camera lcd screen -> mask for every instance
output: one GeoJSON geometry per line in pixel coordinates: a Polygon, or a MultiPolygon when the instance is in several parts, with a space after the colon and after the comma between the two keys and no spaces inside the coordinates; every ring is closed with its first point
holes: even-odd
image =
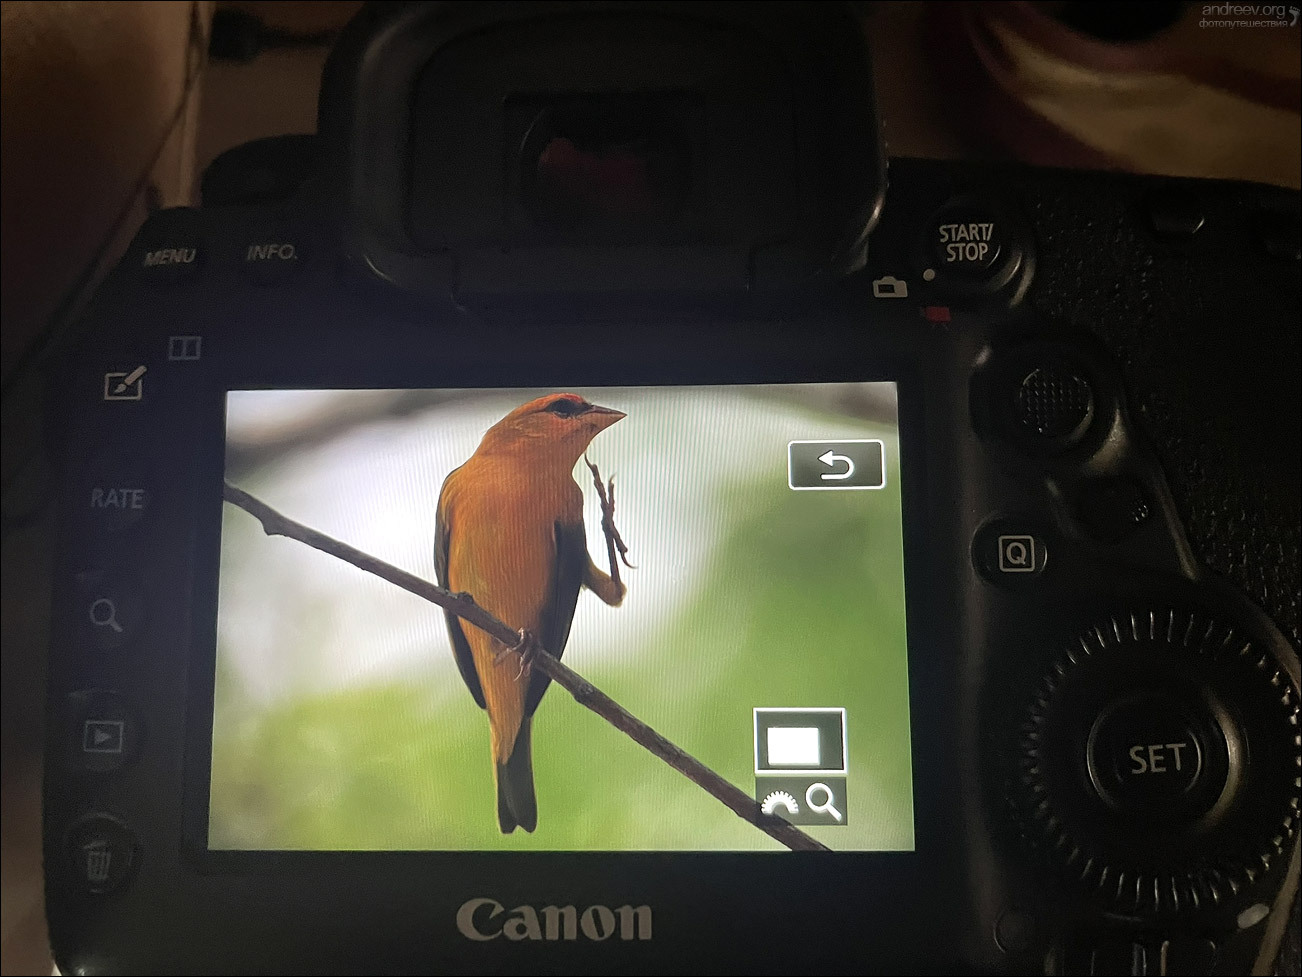
{"type": "MultiPolygon", "coordinates": [[[[909,851],[914,845],[899,429],[894,382],[760,385],[447,390],[240,390],[227,393],[225,479],[288,517],[377,558],[472,596],[512,628],[526,628],[540,647],[563,645],[563,661],[614,701],[760,803],[835,851],[909,851]],[[601,499],[587,460],[615,487],[609,546],[601,499]]],[[[296,540],[268,535],[249,513],[229,502],[223,506],[208,826],[210,850],[775,851],[783,847],[712,796],[470,624],[365,570],[296,540]]]]}

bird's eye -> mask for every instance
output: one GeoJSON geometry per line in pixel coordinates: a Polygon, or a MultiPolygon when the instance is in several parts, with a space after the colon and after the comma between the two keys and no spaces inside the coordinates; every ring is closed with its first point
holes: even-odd
{"type": "Polygon", "coordinates": [[[586,410],[589,406],[586,402],[570,400],[562,397],[550,403],[544,410],[562,417],[572,417],[586,410]]]}

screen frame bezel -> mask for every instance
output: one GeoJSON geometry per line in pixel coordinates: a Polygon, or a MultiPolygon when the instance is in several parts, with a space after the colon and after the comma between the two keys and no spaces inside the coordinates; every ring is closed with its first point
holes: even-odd
{"type": "Polygon", "coordinates": [[[529,860],[542,865],[553,859],[615,860],[633,868],[639,862],[681,858],[730,860],[763,858],[780,852],[721,850],[666,850],[519,851],[430,849],[360,850],[210,849],[208,843],[217,640],[217,598],[223,507],[221,490],[224,474],[226,393],[235,390],[334,389],[478,389],[556,386],[719,386],[782,383],[889,382],[895,384],[900,463],[903,552],[914,848],[907,851],[842,851],[830,853],[836,859],[916,859],[950,850],[954,835],[951,820],[926,801],[922,770],[934,769],[941,751],[929,748],[941,726],[930,717],[935,699],[922,693],[943,683],[937,656],[926,654],[926,583],[934,576],[925,568],[931,548],[926,540],[925,420],[920,382],[908,361],[897,359],[857,367],[822,363],[815,370],[795,364],[762,367],[751,364],[743,377],[717,368],[696,376],[675,378],[653,367],[580,368],[546,382],[557,370],[495,371],[493,382],[437,383],[428,370],[406,380],[389,368],[379,383],[369,383],[364,371],[350,383],[332,383],[300,375],[282,382],[216,383],[206,392],[216,436],[204,439],[194,470],[197,509],[190,664],[188,682],[181,844],[182,861],[203,873],[266,875],[290,866],[310,871],[328,865],[331,872],[368,873],[368,863],[391,863],[396,859],[416,859],[473,871],[478,860],[529,860]]]}

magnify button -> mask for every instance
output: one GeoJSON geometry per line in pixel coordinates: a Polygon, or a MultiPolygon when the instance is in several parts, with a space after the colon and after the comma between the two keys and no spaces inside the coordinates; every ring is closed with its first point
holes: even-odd
{"type": "Polygon", "coordinates": [[[91,623],[97,627],[109,627],[120,635],[124,630],[117,619],[117,610],[116,603],[111,599],[104,596],[93,601],[90,606],[89,615],[91,623]]]}
{"type": "Polygon", "coordinates": [[[814,813],[831,815],[839,824],[843,819],[843,814],[834,806],[835,796],[831,788],[823,783],[817,782],[810,785],[805,792],[805,798],[808,809],[814,813]],[[821,795],[821,800],[814,799],[821,795]]]}
{"type": "Polygon", "coordinates": [[[114,650],[133,640],[144,621],[144,607],[141,589],[132,574],[105,570],[91,570],[76,574],[79,629],[84,641],[101,650],[114,650]]]}

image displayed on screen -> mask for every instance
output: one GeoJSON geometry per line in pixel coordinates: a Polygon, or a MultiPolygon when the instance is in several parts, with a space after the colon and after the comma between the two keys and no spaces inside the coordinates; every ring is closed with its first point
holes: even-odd
{"type": "Polygon", "coordinates": [[[526,659],[550,652],[632,714],[780,817],[835,851],[910,851],[914,845],[898,412],[893,382],[768,385],[449,390],[268,390],[227,393],[225,481],[291,519],[454,592],[462,592],[526,638],[519,652],[443,609],[359,567],[293,539],[267,535],[258,520],[229,500],[223,505],[208,840],[214,850],[782,851],[783,846],[549,680],[526,659]]]}

